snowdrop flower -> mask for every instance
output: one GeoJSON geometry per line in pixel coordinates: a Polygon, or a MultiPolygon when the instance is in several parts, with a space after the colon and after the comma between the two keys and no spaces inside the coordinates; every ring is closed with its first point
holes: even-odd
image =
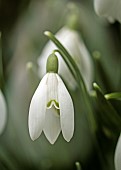
{"type": "Polygon", "coordinates": [[[116,148],[115,155],[115,166],[116,170],[121,170],[121,134],[120,134],[116,148]]]}
{"type": "Polygon", "coordinates": [[[45,76],[42,79],[33,96],[30,104],[29,113],[29,131],[31,139],[34,140],[38,138],[43,130],[45,135],[50,143],[53,145],[59,135],[61,130],[63,135],[64,139],[69,142],[73,135],[74,129],[74,110],[73,103],[71,97],[64,84],[62,80],[57,73],[58,69],[58,61],[57,57],[53,54],[52,54],[48,57],[47,64],[47,72],[45,76]]]}
{"type": "Polygon", "coordinates": [[[96,12],[99,16],[103,16],[107,18],[110,22],[114,22],[116,20],[120,22],[121,22],[121,0],[94,0],[94,7],[96,12]]]}
{"type": "Polygon", "coordinates": [[[3,95],[1,89],[0,92],[0,135],[3,131],[6,123],[7,118],[7,114],[6,103],[3,95]]]}
{"type": "MultiPolygon", "coordinates": [[[[93,64],[90,56],[88,51],[78,32],[68,28],[69,27],[64,27],[58,31],[56,35],[56,36],[58,39],[64,46],[72,56],[76,63],[79,68],[85,82],[88,90],[92,88],[91,87],[93,79],[93,64]]],[[[62,58],[59,54],[57,54],[59,61],[59,74],[63,76],[64,81],[68,84],[70,88],[74,90],[75,89],[77,84],[76,83],[72,75],[68,69],[65,63],[62,58]]],[[[45,72],[45,68],[44,66],[46,65],[45,60],[50,53],[57,48],[56,47],[50,40],[45,46],[38,60],[39,68],[39,74],[41,78],[45,72]]]]}

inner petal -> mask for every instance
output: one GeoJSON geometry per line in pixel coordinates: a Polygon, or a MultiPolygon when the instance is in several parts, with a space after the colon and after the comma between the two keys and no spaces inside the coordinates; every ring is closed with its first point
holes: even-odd
{"type": "Polygon", "coordinates": [[[59,135],[61,130],[60,121],[60,117],[58,116],[54,116],[57,115],[57,111],[58,111],[54,106],[50,109],[48,109],[46,110],[45,121],[45,125],[43,130],[45,135],[50,143],[53,144],[54,144],[54,143],[59,135]]]}
{"type": "Polygon", "coordinates": [[[47,81],[47,107],[50,106],[55,105],[53,106],[57,107],[57,110],[59,108],[58,97],[58,81],[55,73],[49,73],[47,81]]]}

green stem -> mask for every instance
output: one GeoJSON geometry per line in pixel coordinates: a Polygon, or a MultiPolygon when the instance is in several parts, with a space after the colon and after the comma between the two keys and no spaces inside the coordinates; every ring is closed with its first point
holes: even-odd
{"type": "MultiPolygon", "coordinates": [[[[44,34],[51,39],[58,48],[61,54],[62,53],[63,54],[63,58],[67,65],[69,65],[74,68],[74,69],[77,74],[75,74],[76,77],[80,76],[78,75],[80,72],[75,62],[69,53],[64,47],[56,38],[51,32],[47,31],[44,33],[44,34]]],[[[83,81],[84,87],[85,85],[83,79],[81,78],[82,83],[83,81]]],[[[70,71],[72,72],[72,68],[70,71]]],[[[70,70],[70,67],[69,68],[70,70]]]]}
{"type": "Polygon", "coordinates": [[[76,162],[75,165],[76,165],[76,169],[78,170],[82,170],[81,166],[79,162],[76,162]]]}
{"type": "Polygon", "coordinates": [[[75,80],[77,81],[76,73],[71,64],[69,63],[71,62],[68,62],[67,58],[63,52],[57,49],[53,51],[54,53],[58,52],[62,57],[63,55],[63,58],[69,69],[75,80]]]}
{"type": "Polygon", "coordinates": [[[95,133],[97,129],[97,124],[95,119],[93,115],[92,108],[91,108],[89,96],[87,90],[83,79],[78,67],[77,66],[74,60],[67,50],[64,47],[56,38],[51,32],[46,31],[44,34],[51,39],[58,48],[60,50],[56,50],[55,52],[59,52],[60,54],[63,58],[70,70],[75,79],[77,80],[79,87],[81,90],[83,94],[83,96],[85,103],[89,110],[89,113],[87,117],[88,117],[90,123],[91,129],[92,132],[95,133]]]}
{"type": "Polygon", "coordinates": [[[86,113],[87,118],[89,123],[90,128],[93,135],[93,138],[95,146],[99,155],[100,160],[103,166],[104,164],[104,162],[101,150],[99,145],[97,141],[97,135],[96,137],[97,131],[98,126],[94,116],[93,113],[91,105],[90,98],[88,93],[84,82],[81,74],[80,71],[71,55],[69,53],[64,47],[56,38],[51,32],[46,31],[44,34],[51,40],[53,41],[56,46],[57,46],[59,50],[56,50],[56,52],[59,52],[69,68],[72,74],[77,81],[80,89],[82,91],[82,95],[85,103],[85,107],[89,110],[86,113]]]}
{"type": "Polygon", "coordinates": [[[120,100],[121,100],[121,92],[113,92],[115,93],[106,94],[104,95],[107,100],[113,99],[120,100]]]}

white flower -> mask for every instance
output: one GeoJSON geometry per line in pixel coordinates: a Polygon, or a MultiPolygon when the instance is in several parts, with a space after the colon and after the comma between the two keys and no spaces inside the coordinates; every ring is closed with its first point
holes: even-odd
{"type": "Polygon", "coordinates": [[[69,142],[73,135],[74,129],[74,112],[73,103],[71,97],[59,75],[55,73],[47,73],[43,78],[40,83],[33,96],[31,102],[29,112],[29,131],[31,139],[34,140],[38,138],[43,130],[45,135],[50,143],[53,145],[59,135],[61,130],[63,135],[64,139],[69,142]]]}
{"type": "Polygon", "coordinates": [[[1,89],[0,92],[0,135],[3,131],[6,123],[7,118],[7,114],[6,103],[3,95],[1,89]]]}
{"type": "Polygon", "coordinates": [[[116,148],[115,155],[115,166],[116,170],[121,170],[121,134],[120,134],[116,148]]]}
{"type": "MultiPolygon", "coordinates": [[[[77,31],[75,31],[66,27],[62,27],[64,28],[60,29],[56,35],[56,36],[59,40],[69,52],[72,56],[81,72],[84,80],[86,84],[88,90],[92,88],[91,87],[93,79],[93,66],[90,55],[81,38],[77,31]]],[[[68,68],[62,58],[59,54],[55,54],[58,56],[59,62],[59,74],[62,75],[63,78],[70,88],[75,89],[77,84],[76,83],[68,68]]],[[[38,61],[39,67],[39,73],[41,78],[44,75],[46,66],[46,62],[47,56],[54,50],[58,48],[50,41],[45,45],[45,46],[38,61]]]]}
{"type": "Polygon", "coordinates": [[[96,12],[99,16],[103,16],[107,18],[110,22],[114,22],[116,20],[120,22],[121,22],[121,0],[94,0],[94,7],[96,12]]]}

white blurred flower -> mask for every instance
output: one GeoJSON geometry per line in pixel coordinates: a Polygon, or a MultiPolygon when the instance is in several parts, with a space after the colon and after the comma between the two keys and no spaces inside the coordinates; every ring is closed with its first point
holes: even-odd
{"type": "Polygon", "coordinates": [[[115,153],[115,166],[116,170],[121,170],[121,134],[120,134],[116,148],[115,153]]]}
{"type": "Polygon", "coordinates": [[[0,135],[3,131],[6,123],[7,118],[7,114],[6,103],[3,95],[1,89],[0,92],[0,135]]]}
{"type": "MultiPolygon", "coordinates": [[[[81,38],[77,31],[75,31],[66,27],[63,27],[58,31],[56,35],[55,35],[68,51],[72,56],[76,63],[78,67],[79,68],[85,82],[88,90],[91,89],[91,85],[93,80],[93,64],[91,60],[91,58],[87,49],[84,44],[84,43],[81,38]]],[[[55,54],[58,56],[59,62],[59,74],[62,75],[63,78],[70,88],[75,89],[77,84],[76,83],[73,77],[65,63],[62,58],[59,54],[55,54]]],[[[58,48],[50,41],[45,45],[45,46],[38,60],[39,68],[39,74],[41,78],[44,75],[46,66],[46,62],[47,56],[54,50],[58,48]]]]}
{"type": "Polygon", "coordinates": [[[47,73],[43,78],[40,83],[33,96],[30,104],[29,115],[29,131],[31,139],[34,140],[38,138],[43,130],[45,135],[50,143],[53,145],[59,135],[61,130],[63,135],[64,139],[69,142],[73,135],[74,129],[74,110],[73,103],[71,97],[59,75],[55,73],[47,73]]]}
{"type": "Polygon", "coordinates": [[[120,22],[121,22],[121,0],[94,0],[94,7],[96,12],[99,16],[103,16],[107,18],[110,22],[114,22],[116,20],[120,22]]]}

